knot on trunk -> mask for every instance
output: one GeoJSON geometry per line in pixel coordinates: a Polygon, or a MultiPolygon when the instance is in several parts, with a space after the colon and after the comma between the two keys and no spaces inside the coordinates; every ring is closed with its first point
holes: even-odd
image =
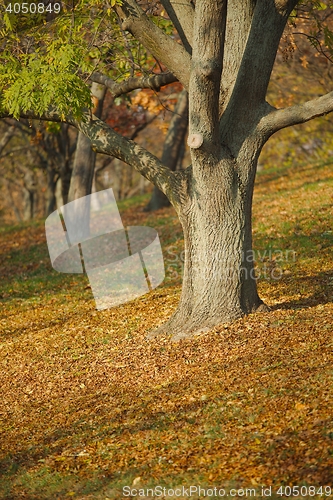
{"type": "Polygon", "coordinates": [[[187,141],[188,146],[193,149],[198,149],[203,143],[203,138],[202,134],[196,133],[192,134],[190,134],[187,141]]]}

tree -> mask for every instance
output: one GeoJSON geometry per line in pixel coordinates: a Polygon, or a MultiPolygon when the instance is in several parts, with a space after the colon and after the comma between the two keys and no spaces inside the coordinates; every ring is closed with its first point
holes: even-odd
{"type": "Polygon", "coordinates": [[[35,215],[37,210],[38,192],[38,181],[35,166],[35,159],[32,153],[32,147],[28,140],[28,136],[24,137],[26,144],[18,146],[18,142],[17,131],[18,127],[13,124],[3,123],[2,129],[6,128],[0,142],[0,156],[1,164],[7,156],[7,162],[5,161],[0,170],[4,187],[7,195],[7,204],[13,208],[17,220],[31,220],[35,215]],[[22,216],[15,203],[13,193],[13,185],[21,191],[20,196],[22,204],[22,216]],[[13,157],[16,153],[21,157],[21,161],[17,165],[15,172],[13,166],[13,157]],[[16,147],[12,148],[7,147],[9,142],[16,143],[16,147]],[[5,152],[2,151],[6,148],[5,152]]]}
{"type": "MultiPolygon", "coordinates": [[[[91,194],[96,158],[96,153],[91,148],[91,144],[89,138],[83,134],[79,132],[77,143],[72,174],[71,179],[68,199],[70,202],[84,196],[91,194]]],[[[91,91],[93,99],[95,99],[95,106],[92,111],[95,116],[99,118],[101,117],[106,87],[93,82],[91,91]]]]}
{"type": "MultiPolygon", "coordinates": [[[[175,170],[184,150],[184,141],[188,125],[188,96],[186,90],[183,90],[180,94],[174,112],[163,147],[163,152],[161,160],[163,164],[169,167],[173,172],[175,170]]],[[[164,193],[154,186],[153,194],[148,204],[145,208],[146,211],[156,210],[170,205],[170,202],[164,193]]]]}
{"type": "MultiPolygon", "coordinates": [[[[189,94],[189,142],[192,164],[184,170],[173,172],[152,154],[132,141],[120,136],[102,121],[88,112],[74,117],[79,107],[71,100],[64,117],[65,105],[60,100],[61,110],[35,107],[46,120],[65,120],[89,137],[96,151],[117,157],[134,167],[159,188],[168,198],[177,212],[184,232],[185,256],[182,294],[178,308],[169,321],[154,333],[171,332],[175,339],[209,329],[220,323],[230,321],[265,307],[258,295],[254,269],[251,228],[252,200],[257,164],[262,147],[273,134],[283,128],[304,122],[333,111],[333,91],[301,104],[277,110],[265,100],[279,43],[289,18],[298,4],[297,0],[195,0],[163,0],[154,4],[131,0],[115,2],[113,8],[121,22],[121,30],[129,33],[170,72],[152,75],[147,86],[147,77],[139,77],[113,84],[113,94],[127,92],[135,88],[148,86],[158,89],[160,85],[178,79],[189,94]],[[179,35],[178,40],[168,26],[158,25],[152,20],[154,6],[158,15],[167,13],[179,35]]],[[[13,114],[28,117],[36,116],[36,110],[30,109],[25,100],[18,111],[19,104],[2,104],[2,116],[13,114]]],[[[323,2],[314,2],[320,10],[327,6],[323,2]]],[[[86,96],[82,90],[82,103],[86,96]]]]}
{"type": "Polygon", "coordinates": [[[0,175],[6,179],[4,186],[7,192],[7,204],[14,210],[18,220],[24,219],[28,220],[33,216],[40,215],[47,216],[56,209],[56,185],[60,180],[62,204],[67,203],[69,186],[72,170],[72,158],[76,150],[77,130],[65,123],[59,124],[34,120],[19,120],[10,119],[2,121],[3,129],[8,131],[4,133],[3,139],[13,130],[11,143],[16,142],[10,147],[6,146],[5,152],[0,151],[0,158],[1,162],[0,175]],[[18,208],[13,201],[14,197],[18,203],[18,208]],[[18,192],[16,197],[12,191],[18,192]],[[8,189],[10,184],[13,189],[8,189]],[[22,216],[19,211],[23,211],[22,216]]]}

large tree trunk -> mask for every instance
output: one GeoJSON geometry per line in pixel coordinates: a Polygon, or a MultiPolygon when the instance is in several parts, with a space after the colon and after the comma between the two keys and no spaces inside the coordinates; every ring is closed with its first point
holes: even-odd
{"type": "Polygon", "coordinates": [[[256,161],[247,167],[249,174],[245,183],[241,181],[237,173],[237,163],[231,159],[224,159],[194,166],[196,171],[195,181],[193,175],[190,181],[190,200],[178,211],[184,234],[185,256],[183,282],[181,299],[177,310],[168,322],[158,329],[151,333],[151,337],[163,333],[172,334],[175,340],[207,330],[221,323],[234,320],[259,308],[266,309],[257,292],[252,247],[251,224],[251,213],[256,161]]]}
{"type": "MultiPolygon", "coordinates": [[[[169,199],[177,211],[184,231],[185,259],[182,294],[179,306],[169,322],[151,334],[166,332],[177,339],[198,333],[265,307],[258,295],[254,270],[251,230],[251,210],[255,174],[259,153],[270,136],[278,130],[295,122],[299,124],[314,116],[313,109],[318,102],[320,109],[317,113],[322,113],[332,96],[328,94],[309,105],[278,111],[266,102],[267,90],[279,43],[288,18],[298,0],[257,1],[253,0],[204,0],[196,1],[192,16],[189,11],[184,15],[193,17],[193,30],[186,30],[186,24],[179,19],[181,40],[186,40],[188,51],[159,32],[135,0],[125,0],[115,8],[122,22],[123,29],[127,30],[172,71],[189,93],[189,135],[187,143],[190,147],[192,165],[184,170],[173,172],[162,162],[135,143],[121,138],[101,124],[98,131],[97,122],[79,125],[80,130],[96,139],[100,153],[113,151],[116,157],[131,165],[157,186],[169,199]]],[[[161,1],[165,9],[176,16],[173,6],[178,4],[183,17],[185,2],[161,1]]]]}
{"type": "MultiPolygon", "coordinates": [[[[14,214],[17,221],[19,222],[23,221],[19,210],[16,204],[14,199],[12,190],[12,186],[10,182],[7,178],[4,178],[3,181],[4,186],[7,192],[7,205],[12,209],[14,214]]],[[[16,184],[21,188],[20,184],[18,183],[14,183],[16,184]]]]}

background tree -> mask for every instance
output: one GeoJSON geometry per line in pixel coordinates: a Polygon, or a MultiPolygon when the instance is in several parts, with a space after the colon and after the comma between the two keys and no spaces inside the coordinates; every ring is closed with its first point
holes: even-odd
{"type": "MultiPolygon", "coordinates": [[[[158,89],[161,85],[178,79],[189,93],[189,139],[192,164],[182,171],[173,172],[157,158],[134,142],[120,136],[104,122],[83,109],[90,106],[89,88],[79,74],[89,71],[89,63],[84,58],[81,30],[72,26],[71,31],[81,43],[77,54],[68,40],[60,40],[66,56],[60,55],[58,46],[52,53],[45,41],[49,35],[40,35],[38,56],[28,57],[28,63],[17,54],[14,61],[8,51],[3,54],[8,69],[2,75],[2,116],[42,117],[47,120],[66,121],[90,138],[95,151],[119,158],[135,168],[158,187],[168,198],[177,212],[184,232],[185,258],[182,294],[179,306],[169,322],[157,331],[171,333],[177,338],[202,331],[223,322],[232,320],[265,307],[258,295],[254,271],[251,228],[252,197],[258,159],[263,146],[272,135],[283,128],[304,122],[333,111],[333,91],[311,100],[279,109],[266,102],[267,90],[280,41],[290,16],[296,16],[297,0],[244,0],[241,4],[235,0],[198,0],[194,3],[189,0],[163,0],[153,3],[125,0],[113,4],[113,10],[107,11],[111,24],[112,12],[116,13],[121,22],[120,33],[128,32],[169,72],[150,76],[149,86],[158,89]],[[49,68],[42,92],[35,75],[51,55],[63,77],[61,83],[49,68]],[[31,76],[29,90],[22,96],[19,91],[26,79],[31,76]],[[163,20],[166,12],[178,33],[176,40],[169,22],[163,20]],[[53,81],[52,100],[48,83],[53,81]],[[73,90],[68,96],[69,84],[73,90]]],[[[114,85],[114,93],[122,93],[147,86],[145,77],[132,77],[114,85]]],[[[103,50],[112,45],[112,37],[104,33],[103,50]]],[[[314,2],[308,12],[315,6],[319,12],[328,6],[323,2],[314,2]]],[[[81,7],[95,11],[97,3],[82,2],[81,7]]],[[[64,27],[68,20],[61,15],[54,28],[64,27]]],[[[330,39],[327,35],[325,44],[329,47],[330,39]]]]}
{"type": "MultiPolygon", "coordinates": [[[[180,94],[174,110],[174,114],[171,120],[163,147],[163,151],[161,160],[163,164],[169,167],[174,172],[181,161],[184,154],[184,141],[188,126],[188,96],[186,90],[183,90],[180,94]]],[[[170,205],[170,201],[167,197],[161,190],[154,186],[153,194],[148,204],[145,208],[146,211],[156,210],[170,205]]]]}
{"type": "MultiPolygon", "coordinates": [[[[73,168],[69,190],[68,201],[72,201],[84,196],[91,194],[96,158],[96,153],[92,150],[90,139],[79,131],[78,137],[73,168]]],[[[92,113],[99,118],[101,118],[106,88],[102,85],[93,82],[91,91],[94,102],[94,108],[92,109],[92,113]]]]}
{"type": "Polygon", "coordinates": [[[1,122],[5,137],[10,130],[12,130],[12,139],[0,152],[0,173],[5,180],[3,193],[7,200],[8,204],[13,210],[18,220],[27,220],[35,216],[48,216],[56,207],[56,188],[58,183],[58,190],[59,204],[65,204],[67,200],[72,167],[73,156],[76,147],[77,135],[77,130],[65,123],[58,124],[41,122],[36,120],[24,120],[18,121],[12,119],[1,122]]]}
{"type": "Polygon", "coordinates": [[[36,158],[33,147],[31,143],[31,136],[32,132],[29,128],[29,134],[22,133],[22,128],[17,126],[15,122],[11,120],[6,124],[4,121],[1,128],[4,132],[0,147],[0,157],[1,161],[0,170],[2,175],[5,194],[8,204],[11,204],[17,220],[29,220],[33,218],[37,212],[39,203],[39,179],[36,158]],[[20,191],[21,211],[18,207],[13,192],[13,188],[20,191]],[[14,158],[19,158],[19,162],[14,167],[14,158]]]}

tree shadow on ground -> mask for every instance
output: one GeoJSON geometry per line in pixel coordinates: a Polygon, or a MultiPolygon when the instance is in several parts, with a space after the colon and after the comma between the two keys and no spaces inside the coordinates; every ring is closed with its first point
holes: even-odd
{"type": "Polygon", "coordinates": [[[288,309],[306,309],[333,302],[333,270],[322,272],[312,276],[300,276],[293,280],[299,285],[300,290],[308,289],[309,290],[315,290],[309,297],[308,295],[297,299],[285,301],[271,306],[271,310],[288,309]]]}

